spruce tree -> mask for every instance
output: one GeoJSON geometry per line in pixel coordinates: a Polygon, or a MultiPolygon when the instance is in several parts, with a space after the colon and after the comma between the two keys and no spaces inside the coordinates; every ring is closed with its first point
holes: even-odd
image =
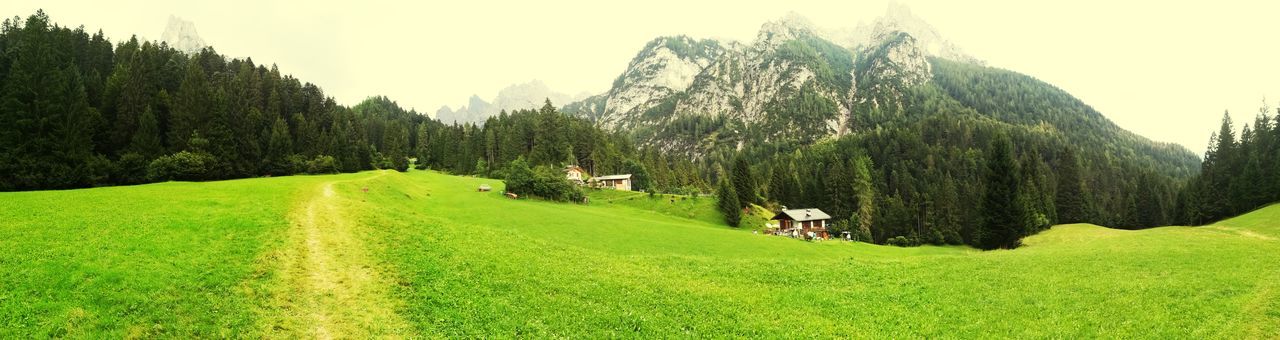
{"type": "Polygon", "coordinates": [[[751,173],[750,166],[744,157],[740,155],[735,158],[731,176],[734,189],[737,195],[740,208],[748,206],[753,203],[756,203],[756,183],[754,178],[751,173]]]}
{"type": "Polygon", "coordinates": [[[151,159],[156,157],[163,153],[163,145],[161,145],[160,133],[157,119],[151,107],[147,106],[139,118],[138,127],[131,137],[131,141],[129,150],[142,156],[147,159],[151,159]]]}
{"type": "Polygon", "coordinates": [[[1018,203],[1019,185],[1017,166],[1013,153],[1013,146],[1008,136],[999,134],[988,149],[986,176],[987,189],[983,199],[982,210],[984,217],[982,227],[980,228],[976,246],[987,250],[1001,248],[1011,249],[1017,247],[1024,232],[1023,213],[1018,203]]]}
{"type": "Polygon", "coordinates": [[[853,189],[855,199],[852,205],[854,212],[852,221],[856,221],[857,226],[856,234],[860,235],[861,240],[870,242],[871,228],[875,211],[875,189],[872,181],[870,169],[872,166],[872,160],[863,154],[852,159],[850,172],[853,189]]]}
{"type": "Polygon", "coordinates": [[[277,118],[271,129],[271,136],[266,155],[266,163],[264,167],[266,171],[273,175],[287,175],[292,174],[294,170],[288,160],[288,157],[293,153],[292,148],[292,141],[288,126],[283,119],[277,118]]]}
{"type": "Polygon", "coordinates": [[[727,224],[732,227],[738,227],[741,219],[742,207],[738,199],[738,195],[733,186],[726,180],[721,180],[718,186],[717,193],[718,205],[719,209],[724,217],[727,224]]]}
{"type": "Polygon", "coordinates": [[[1064,224],[1085,222],[1087,217],[1085,210],[1085,200],[1079,160],[1077,159],[1075,149],[1067,146],[1063,151],[1058,168],[1058,182],[1055,203],[1057,214],[1057,223],[1064,224]]]}
{"type": "Polygon", "coordinates": [[[794,188],[795,183],[791,183],[790,179],[793,175],[792,170],[788,167],[789,163],[783,160],[777,162],[772,171],[768,188],[769,195],[769,199],[781,205],[793,204],[790,193],[794,188]]]}
{"type": "Polygon", "coordinates": [[[427,124],[419,124],[417,131],[417,138],[415,152],[417,159],[416,168],[420,170],[424,170],[428,168],[428,165],[431,161],[429,154],[430,150],[428,146],[430,142],[430,135],[427,128],[427,124]]]}

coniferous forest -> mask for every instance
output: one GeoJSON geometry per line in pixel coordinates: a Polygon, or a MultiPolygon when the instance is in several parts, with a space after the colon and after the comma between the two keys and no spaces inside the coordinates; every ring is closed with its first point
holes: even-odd
{"type": "MultiPolygon", "coordinates": [[[[564,113],[548,100],[542,108],[500,113],[481,124],[447,125],[377,95],[351,107],[339,105],[319,88],[250,59],[227,58],[210,48],[189,55],[159,43],[131,39],[113,44],[103,34],[55,25],[44,12],[6,20],[0,28],[0,129],[0,191],[78,188],[175,180],[205,180],[385,169],[407,170],[415,158],[419,169],[519,180],[531,187],[556,188],[539,180],[556,176],[564,165],[580,165],[594,175],[632,173],[636,190],[699,195],[717,193],[728,221],[737,227],[742,208],[755,204],[770,207],[817,207],[832,214],[840,231],[867,242],[899,244],[970,244],[984,248],[1016,247],[1020,238],[1056,224],[1084,222],[1123,228],[1209,223],[1280,200],[1280,117],[1270,118],[1266,109],[1238,135],[1227,117],[1202,162],[1178,147],[1144,144],[1065,92],[1014,73],[934,59],[935,81],[907,92],[902,110],[863,107],[851,133],[838,137],[783,140],[761,131],[737,128],[723,117],[678,119],[656,134],[658,139],[696,139],[703,148],[692,154],[648,146],[633,134],[601,130],[589,118],[564,113]]],[[[771,106],[769,110],[809,117],[832,106],[819,96],[800,96],[771,106]]],[[[550,188],[534,196],[576,202],[581,196],[550,188]]]]}

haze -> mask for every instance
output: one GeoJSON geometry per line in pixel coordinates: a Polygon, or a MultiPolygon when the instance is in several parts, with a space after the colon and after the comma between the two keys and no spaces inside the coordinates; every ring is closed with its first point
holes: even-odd
{"type": "MultiPolygon", "coordinates": [[[[351,105],[370,95],[385,95],[420,112],[433,112],[443,104],[458,108],[473,93],[490,100],[499,89],[538,78],[560,93],[603,93],[645,43],[658,36],[680,34],[751,42],[761,24],[793,10],[823,27],[852,27],[884,13],[886,1],[833,2],[789,1],[746,5],[732,1],[700,2],[659,0],[636,4],[566,1],[553,3],[477,1],[442,3],[417,2],[327,3],[256,1],[182,2],[121,1],[22,1],[0,2],[3,15],[25,17],[42,7],[58,24],[104,30],[114,43],[133,35],[158,40],[171,14],[194,22],[202,38],[219,52],[235,58],[251,57],[258,64],[278,64],[282,71],[316,84],[341,103],[351,105]]],[[[901,1],[952,42],[991,65],[1031,75],[1069,91],[1127,129],[1158,141],[1178,143],[1202,154],[1210,133],[1216,130],[1224,110],[1230,110],[1238,128],[1253,119],[1266,96],[1273,108],[1280,100],[1280,63],[1273,61],[1280,51],[1274,36],[1280,4],[1255,1],[1141,4],[1094,1],[1035,3],[1020,1],[901,1]]]]}

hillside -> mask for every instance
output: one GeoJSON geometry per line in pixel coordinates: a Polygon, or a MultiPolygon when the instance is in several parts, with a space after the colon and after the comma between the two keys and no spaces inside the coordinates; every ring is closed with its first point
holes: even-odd
{"type": "Polygon", "coordinates": [[[273,178],[197,183],[167,183],[83,190],[1,193],[0,227],[0,284],[9,288],[0,299],[0,337],[213,337],[220,336],[333,337],[406,336],[658,337],[685,336],[820,337],[1058,337],[1265,338],[1280,335],[1275,285],[1280,274],[1277,205],[1206,228],[1170,227],[1124,232],[1087,225],[1062,225],[1026,239],[1026,248],[981,253],[964,247],[892,247],[834,241],[812,243],[730,229],[698,218],[690,219],[619,204],[579,205],[508,199],[496,193],[475,193],[478,183],[500,186],[500,181],[412,171],[273,178]]]}
{"type": "Polygon", "coordinates": [[[892,3],[888,11],[870,25],[846,32],[826,30],[793,13],[762,25],[754,41],[744,43],[695,39],[683,36],[658,38],[641,48],[608,92],[564,107],[565,111],[591,119],[604,129],[630,134],[640,143],[666,151],[702,157],[746,145],[799,143],[804,146],[824,139],[863,134],[882,128],[911,123],[927,116],[957,114],[932,103],[951,100],[958,107],[1025,130],[1049,128],[1066,133],[1060,139],[1084,149],[1099,150],[1108,157],[1121,157],[1168,169],[1170,175],[1185,179],[1198,171],[1198,157],[1180,146],[1153,142],[1123,129],[1069,93],[1027,75],[988,66],[945,40],[942,35],[904,6],[892,3]]]}
{"type": "MultiPolygon", "coordinates": [[[[947,244],[972,243],[973,227],[981,221],[978,214],[989,147],[999,136],[1008,136],[1014,144],[1018,182],[1023,183],[1028,227],[1037,230],[1053,223],[1087,222],[1136,229],[1165,225],[1179,219],[1177,192],[1187,179],[1201,172],[1199,156],[1178,145],[1156,142],[1123,129],[1083,101],[1053,85],[1024,74],[989,66],[964,52],[903,6],[894,5],[872,24],[851,32],[831,32],[795,14],[762,24],[754,40],[747,42],[700,40],[682,36],[659,38],[643,47],[608,92],[564,107],[564,111],[592,120],[597,127],[630,137],[643,151],[650,172],[677,172],[673,160],[692,159],[707,184],[719,181],[716,171],[743,157],[749,162],[764,202],[837,211],[839,221],[854,218],[831,191],[848,185],[832,167],[869,155],[873,206],[875,243],[901,235],[914,243],[947,244]],[[1063,197],[1081,197],[1082,203],[1058,197],[1059,188],[1076,192],[1063,197]]],[[[673,191],[674,186],[658,182],[658,190],[673,191]]]]}

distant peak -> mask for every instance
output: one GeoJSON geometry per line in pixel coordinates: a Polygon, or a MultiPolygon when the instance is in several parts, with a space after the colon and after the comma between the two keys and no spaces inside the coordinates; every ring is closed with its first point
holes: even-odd
{"type": "Polygon", "coordinates": [[[887,8],[886,12],[885,17],[890,18],[915,18],[911,11],[909,7],[896,1],[890,1],[887,8]]]}
{"type": "Polygon", "coordinates": [[[883,16],[875,19],[871,25],[860,25],[846,42],[852,47],[860,45],[874,45],[893,38],[900,32],[905,33],[915,39],[917,44],[929,55],[959,61],[984,65],[982,61],[969,55],[946,39],[930,24],[914,14],[908,6],[896,1],[890,1],[883,16]]]}
{"type": "Polygon", "coordinates": [[[193,54],[198,52],[207,46],[204,41],[199,35],[193,23],[182,19],[174,15],[170,15],[164,32],[161,39],[171,47],[189,54],[193,54]]]}
{"type": "Polygon", "coordinates": [[[811,21],[805,17],[795,12],[788,12],[787,14],[776,20],[763,24],[757,36],[757,42],[763,42],[771,45],[803,36],[809,35],[813,35],[815,31],[815,27],[811,21]]]}

